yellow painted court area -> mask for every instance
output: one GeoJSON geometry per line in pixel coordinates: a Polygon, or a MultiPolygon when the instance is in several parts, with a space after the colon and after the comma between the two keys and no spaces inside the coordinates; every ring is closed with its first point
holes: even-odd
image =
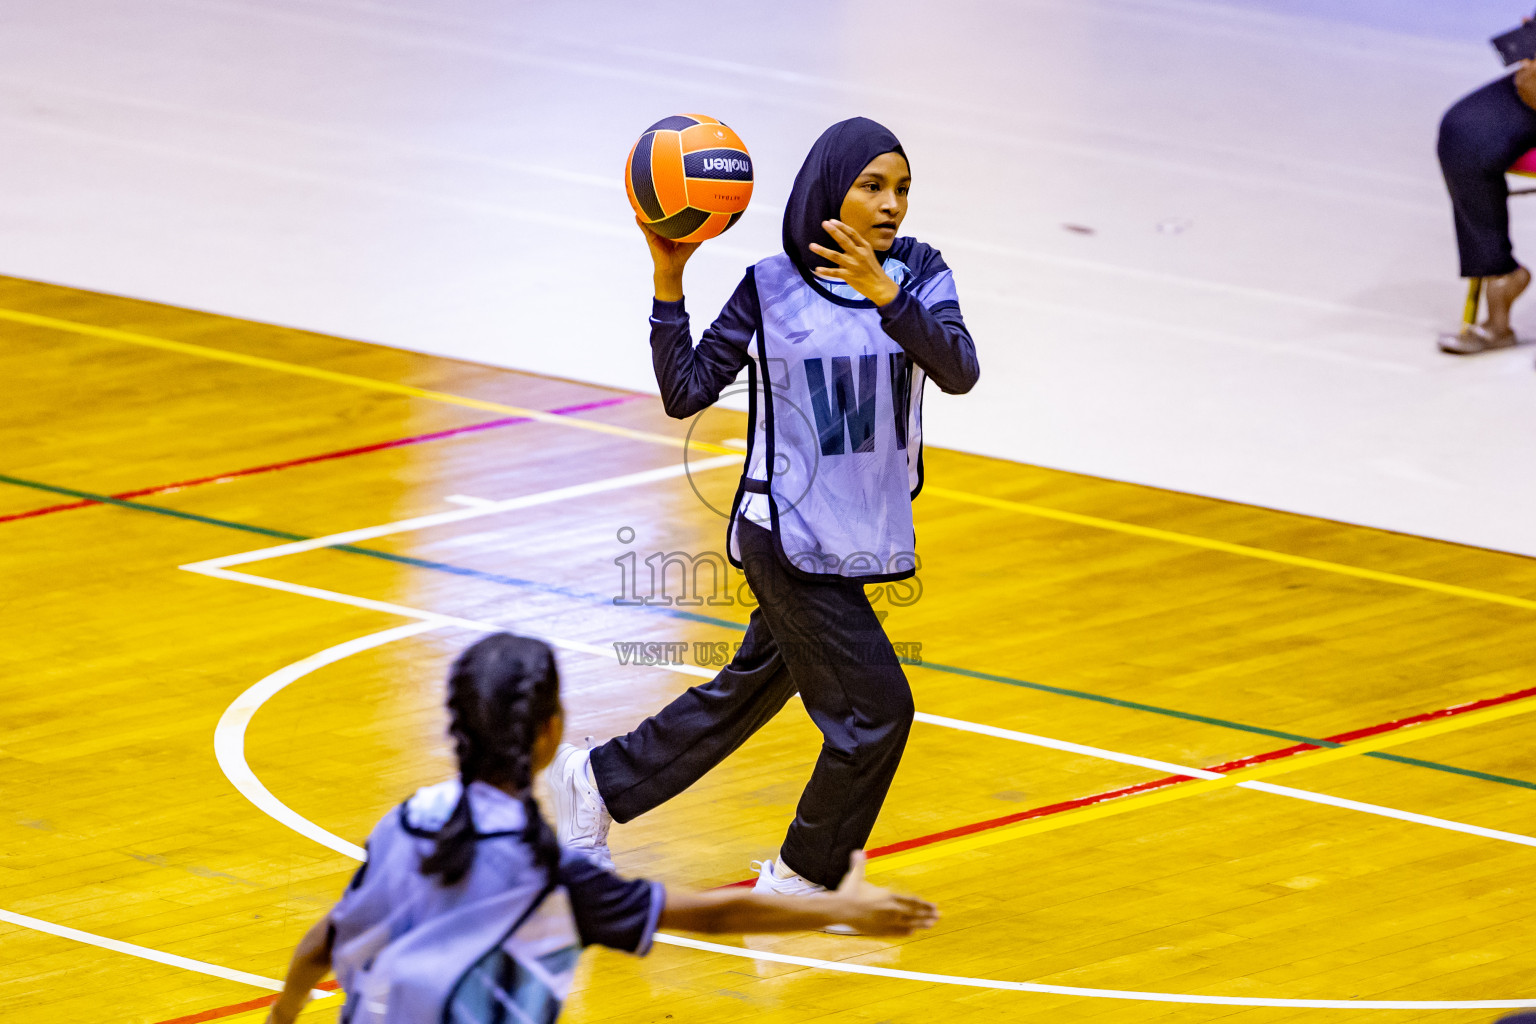
{"type": "MultiPolygon", "coordinates": [[[[622,733],[709,671],[700,653],[739,639],[743,604],[616,606],[626,555],[719,551],[730,494],[734,468],[677,468],[738,451],[746,416],[711,410],[694,426],[666,418],[655,398],[21,280],[0,278],[0,369],[9,383],[0,489],[7,666],[0,723],[0,910],[74,935],[0,919],[0,1019],[18,1024],[261,1021],[261,978],[280,978],[293,944],[339,893],[356,865],[342,850],[415,788],[452,772],[440,708],[445,665],[484,626],[530,632],[560,645],[570,735],[622,733]],[[685,643],[682,665],[620,665],[615,643],[685,643]],[[335,534],[341,538],[199,571],[237,554],[335,534]],[[232,743],[249,777],[221,763],[214,736],[232,743]],[[243,734],[229,731],[231,705],[246,707],[243,734]],[[253,779],[289,816],[260,806],[253,779]]],[[[917,516],[923,564],[916,601],[879,600],[892,641],[921,647],[908,671],[921,718],[871,842],[874,879],[933,898],[945,916],[934,931],[900,941],[801,935],[659,943],[647,959],[588,951],[565,1019],[576,1022],[929,1021],[1284,1022],[1493,1021],[1505,1006],[1536,1005],[1536,960],[1525,881],[1536,861],[1536,562],[1518,557],[948,451],[929,449],[917,516]]],[[[819,746],[817,732],[796,703],[687,794],[612,833],[619,870],[693,888],[736,882],[776,850],[819,746]]],[[[333,1022],[341,1000],[331,998],[303,1018],[333,1022]]]]}

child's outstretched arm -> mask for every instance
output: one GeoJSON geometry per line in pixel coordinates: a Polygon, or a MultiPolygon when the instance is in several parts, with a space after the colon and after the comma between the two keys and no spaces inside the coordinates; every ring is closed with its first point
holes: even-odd
{"type": "Polygon", "coordinates": [[[707,933],[760,933],[819,929],[832,924],[846,924],[868,935],[906,935],[919,928],[930,928],[939,918],[936,906],[915,897],[896,894],[865,882],[863,851],[855,851],[850,858],[850,871],[836,891],[799,897],[759,894],[748,891],[668,892],[660,918],[660,926],[707,933]]]}
{"type": "Polygon", "coordinates": [[[307,931],[295,951],[288,970],[283,990],[272,1007],[267,1020],[268,1024],[291,1024],[308,1001],[311,992],[330,970],[332,937],[329,913],[307,931]]]}

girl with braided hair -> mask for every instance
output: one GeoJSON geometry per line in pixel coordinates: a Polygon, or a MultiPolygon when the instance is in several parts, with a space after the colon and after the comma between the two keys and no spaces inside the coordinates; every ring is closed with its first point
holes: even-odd
{"type": "Polygon", "coordinates": [[[496,1024],[514,1019],[549,1024],[559,1016],[581,947],[598,944],[644,956],[658,926],[711,933],[810,930],[845,921],[870,934],[902,935],[933,925],[937,910],[922,900],[890,893],[863,882],[862,853],[854,854],[848,878],[836,891],[807,898],[730,890],[700,893],[669,891],[658,883],[621,878],[579,850],[561,850],[534,799],[530,782],[552,760],[564,729],[557,668],[550,647],[536,640],[499,633],[481,639],[458,656],[448,678],[449,731],[460,767],[458,778],[421,789],[377,825],[367,842],[367,857],[339,902],[299,943],[268,1024],[292,1023],[314,987],[332,967],[347,995],[342,1024],[435,1024],[439,1021],[496,1024]]]}

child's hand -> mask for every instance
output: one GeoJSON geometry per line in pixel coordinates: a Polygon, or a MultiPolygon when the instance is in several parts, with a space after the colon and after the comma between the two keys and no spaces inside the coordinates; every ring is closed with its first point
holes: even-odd
{"type": "Polygon", "coordinates": [[[839,923],[845,923],[867,935],[907,935],[919,928],[931,928],[938,918],[937,906],[915,897],[900,895],[870,884],[865,879],[865,853],[861,849],[850,855],[850,869],[836,892],[836,898],[847,903],[849,912],[845,917],[839,917],[839,923]]]}
{"type": "Polygon", "coordinates": [[[822,225],[844,251],[836,252],[816,243],[809,244],[812,251],[834,263],[832,268],[815,268],[814,272],[821,278],[842,280],[880,307],[894,300],[899,293],[899,287],[883,270],[882,262],[869,243],[856,231],[840,220],[827,220],[822,225]]]}
{"type": "Polygon", "coordinates": [[[702,243],[688,243],[678,242],[662,237],[644,223],[637,215],[636,222],[645,237],[653,260],[656,297],[666,301],[675,301],[682,298],[681,282],[685,264],[702,243]]]}

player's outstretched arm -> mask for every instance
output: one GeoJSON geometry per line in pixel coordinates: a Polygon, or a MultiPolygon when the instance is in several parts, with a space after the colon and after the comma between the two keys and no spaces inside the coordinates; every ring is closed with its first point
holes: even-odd
{"type": "Polygon", "coordinates": [[[301,940],[290,963],[283,990],[269,1012],[267,1024],[291,1024],[308,1001],[310,993],[331,969],[331,938],[329,914],[310,928],[301,940]]]}
{"type": "Polygon", "coordinates": [[[659,921],[663,927],[708,933],[760,933],[813,930],[834,924],[846,924],[867,935],[906,935],[918,929],[931,927],[938,919],[937,907],[923,900],[891,892],[864,881],[864,852],[856,850],[851,857],[850,870],[838,890],[800,898],[738,891],[688,892],[669,891],[659,921]]]}

